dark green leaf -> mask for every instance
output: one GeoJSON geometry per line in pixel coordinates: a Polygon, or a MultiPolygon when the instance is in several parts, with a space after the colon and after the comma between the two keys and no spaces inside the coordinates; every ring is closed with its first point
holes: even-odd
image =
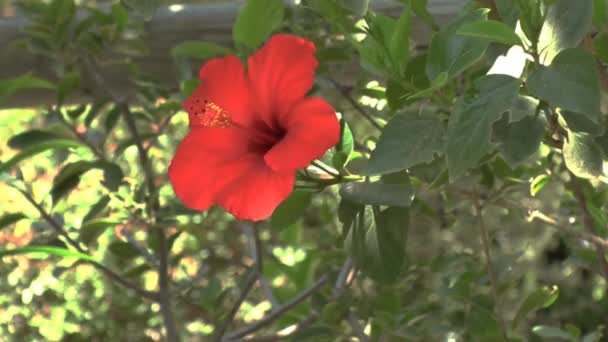
{"type": "Polygon", "coordinates": [[[29,147],[21,151],[10,159],[4,163],[0,164],[0,173],[5,172],[9,170],[20,162],[26,159],[35,155],[49,150],[62,149],[82,147],[87,147],[76,141],[63,139],[57,139],[39,144],[29,147]]]}
{"type": "Polygon", "coordinates": [[[91,220],[85,223],[80,227],[79,232],[79,237],[80,241],[86,245],[89,245],[101,235],[105,230],[109,228],[114,227],[121,222],[111,219],[104,218],[102,219],[97,219],[91,220]]]}
{"type": "Polygon", "coordinates": [[[409,60],[410,52],[410,38],[409,40],[411,21],[411,6],[407,3],[400,16],[389,40],[388,48],[393,65],[393,71],[397,73],[395,76],[400,76],[404,74],[409,60]]]}
{"type": "Polygon", "coordinates": [[[442,123],[437,119],[433,117],[417,117],[413,112],[396,115],[386,125],[374,151],[372,153],[366,169],[364,173],[368,175],[383,174],[407,169],[418,164],[432,161],[434,152],[441,152],[443,145],[442,139],[444,129],[442,123]]]}
{"type": "Polygon", "coordinates": [[[585,178],[595,178],[601,176],[603,172],[603,154],[601,148],[590,135],[583,133],[577,133],[569,132],[568,139],[564,144],[563,149],[563,156],[565,164],[572,173],[578,177],[585,178]]]}
{"type": "Polygon", "coordinates": [[[108,246],[108,250],[114,255],[121,258],[127,259],[131,259],[139,256],[139,251],[133,246],[130,243],[121,241],[114,241],[108,246]]]}
{"type": "Polygon", "coordinates": [[[526,297],[526,298],[519,307],[519,308],[513,321],[513,326],[517,327],[528,314],[534,311],[551,306],[557,299],[559,295],[559,288],[556,286],[552,286],[550,287],[546,286],[538,289],[526,297]]]}
{"type": "Polygon", "coordinates": [[[595,54],[603,63],[608,64],[608,33],[601,33],[594,37],[593,42],[593,47],[595,51],[595,54]]]}
{"type": "Polygon", "coordinates": [[[354,139],[350,128],[343,118],[341,121],[341,138],[339,143],[335,146],[335,150],[334,155],[332,161],[332,165],[338,170],[342,169],[349,161],[354,150],[354,139]]]}
{"type": "Polygon", "coordinates": [[[576,48],[565,50],[559,53],[549,67],[540,67],[529,76],[527,82],[531,95],[537,98],[542,99],[557,107],[583,115],[593,122],[598,124],[600,115],[600,84],[595,62],[590,54],[583,49],[576,48]]]}
{"type": "Polygon", "coordinates": [[[483,307],[477,305],[472,307],[471,312],[468,314],[466,322],[466,330],[479,341],[503,341],[503,339],[500,328],[496,319],[491,311],[486,309],[483,307]]]}
{"type": "Polygon", "coordinates": [[[71,72],[64,75],[63,79],[59,82],[57,90],[57,103],[62,104],[67,96],[78,89],[80,86],[80,77],[79,73],[75,72],[71,72]]]}
{"type": "Polygon", "coordinates": [[[537,108],[539,104],[538,100],[532,97],[523,95],[519,95],[514,105],[509,111],[509,122],[513,123],[521,120],[536,113],[537,108]]]}
{"type": "Polygon", "coordinates": [[[608,1],[604,0],[594,0],[593,5],[593,22],[597,29],[599,30],[608,28],[608,1]]]}
{"type": "Polygon", "coordinates": [[[106,207],[110,201],[110,197],[107,195],[105,195],[101,197],[97,203],[95,203],[87,213],[83,219],[83,222],[87,222],[96,217],[102,210],[106,208],[106,207]]]}
{"type": "Polygon", "coordinates": [[[7,250],[0,250],[0,258],[7,256],[27,254],[41,254],[47,256],[58,256],[66,258],[77,258],[82,260],[96,263],[97,261],[92,257],[88,255],[74,251],[62,248],[49,246],[28,246],[24,247],[7,250]]]}
{"type": "Polygon", "coordinates": [[[114,129],[114,128],[118,122],[119,119],[122,112],[122,108],[120,106],[116,105],[107,113],[104,124],[105,132],[109,132],[114,129]]]}
{"type": "Polygon", "coordinates": [[[60,198],[66,195],[73,189],[77,186],[80,180],[80,176],[91,168],[91,163],[84,161],[79,161],[67,165],[63,168],[59,172],[53,181],[53,186],[51,190],[51,194],[53,203],[57,203],[60,198]]]}
{"type": "Polygon", "coordinates": [[[470,168],[476,165],[479,160],[491,149],[490,137],[493,122],[501,118],[502,114],[512,108],[517,98],[520,83],[518,79],[504,75],[488,75],[478,80],[475,86],[478,91],[477,97],[460,100],[455,106],[454,112],[450,115],[447,132],[447,140],[446,153],[450,179],[454,180],[461,176],[470,168]]]}
{"type": "Polygon", "coordinates": [[[376,212],[374,216],[374,224],[365,232],[364,251],[365,258],[358,261],[362,271],[367,275],[378,281],[390,283],[395,281],[401,277],[401,271],[406,262],[406,252],[407,234],[409,223],[409,210],[405,208],[390,207],[381,212],[376,212]]]}
{"type": "Polygon", "coordinates": [[[250,48],[255,48],[262,44],[281,23],[284,15],[284,4],[282,0],[249,0],[240,11],[233,28],[233,38],[236,43],[245,45],[250,48]]]}
{"type": "Polygon", "coordinates": [[[16,135],[10,138],[8,142],[8,146],[14,149],[24,150],[25,149],[44,143],[55,140],[66,138],[56,133],[35,129],[23,132],[16,135]]]}
{"type": "Polygon", "coordinates": [[[510,123],[508,118],[505,114],[504,118],[493,124],[493,128],[495,141],[499,144],[499,150],[503,156],[512,166],[516,166],[526,160],[538,151],[545,132],[545,125],[540,119],[533,116],[528,116],[517,122],[510,123]]]}
{"type": "Polygon", "coordinates": [[[311,201],[311,192],[295,191],[284,201],[280,204],[271,216],[271,224],[273,228],[281,230],[286,228],[297,221],[304,213],[311,201]]]}
{"type": "Polygon", "coordinates": [[[411,5],[414,13],[419,17],[430,27],[435,31],[438,30],[438,26],[434,18],[430,13],[427,8],[427,0],[401,0],[402,2],[406,1],[409,2],[411,1],[411,5]]]}
{"type": "Polygon", "coordinates": [[[109,103],[109,99],[102,99],[102,100],[94,102],[92,106],[90,108],[85,118],[84,123],[86,127],[90,127],[93,121],[97,116],[97,115],[101,113],[103,108],[109,103]]]}
{"type": "Polygon", "coordinates": [[[510,45],[522,45],[521,39],[519,37],[511,27],[504,23],[493,20],[483,20],[464,24],[458,29],[457,34],[485,39],[491,42],[500,43],[510,45]]]}
{"type": "Polygon", "coordinates": [[[21,213],[11,213],[9,214],[5,214],[4,216],[0,217],[0,229],[1,229],[8,226],[28,217],[21,213]]]}
{"type": "Polygon", "coordinates": [[[471,12],[458,19],[435,34],[432,39],[427,59],[426,74],[430,80],[436,80],[441,73],[446,72],[449,79],[459,74],[476,62],[483,56],[487,48],[488,44],[487,40],[474,37],[461,36],[456,33],[463,25],[469,23],[487,19],[487,9],[479,9],[471,12]]]}
{"type": "Polygon", "coordinates": [[[172,48],[171,52],[174,57],[185,57],[201,59],[209,59],[233,53],[231,49],[228,48],[213,42],[195,41],[184,41],[172,48]]]}
{"type": "Polygon", "coordinates": [[[9,79],[0,79],[0,103],[2,103],[12,95],[20,90],[25,89],[33,89],[37,88],[48,89],[54,89],[55,87],[53,84],[43,79],[38,78],[34,77],[30,74],[24,74],[24,75],[17,77],[9,79]]]}
{"type": "Polygon", "coordinates": [[[539,36],[537,49],[540,55],[541,62],[546,65],[550,64],[557,55],[565,49],[577,47],[581,42],[584,37],[591,29],[593,13],[593,0],[556,0],[550,8],[544,22],[539,36]]]}

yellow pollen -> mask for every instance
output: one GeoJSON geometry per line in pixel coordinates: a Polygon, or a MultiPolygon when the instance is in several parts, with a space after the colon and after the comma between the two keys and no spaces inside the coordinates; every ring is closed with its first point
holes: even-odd
{"type": "Polygon", "coordinates": [[[196,126],[201,126],[215,128],[226,128],[232,126],[231,115],[225,110],[218,105],[210,101],[204,100],[204,108],[199,111],[195,110],[195,106],[192,106],[191,111],[194,115],[190,115],[191,125],[196,126]]]}

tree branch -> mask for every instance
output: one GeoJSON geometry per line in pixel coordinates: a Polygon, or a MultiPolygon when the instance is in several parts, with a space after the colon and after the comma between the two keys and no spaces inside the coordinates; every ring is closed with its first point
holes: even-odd
{"type": "Polygon", "coordinates": [[[314,285],[301,293],[280,307],[275,311],[256,322],[248,326],[229,334],[223,341],[239,341],[239,339],[248,335],[270,324],[280,317],[286,312],[292,309],[313,294],[320,290],[329,278],[325,275],[316,281],[314,285]]]}
{"type": "Polygon", "coordinates": [[[169,285],[170,281],[169,277],[168,260],[168,248],[164,229],[158,228],[157,232],[159,243],[159,267],[158,271],[159,275],[158,281],[160,301],[160,308],[165,324],[166,333],[168,341],[173,342],[181,341],[175,322],[171,307],[171,298],[169,285]]]}
{"type": "MultiPolygon", "coordinates": [[[[18,189],[23,195],[37,210],[45,221],[61,236],[65,239],[68,244],[79,252],[85,254],[90,254],[83,248],[82,248],[78,242],[70,237],[63,227],[53,219],[50,215],[30,194],[25,191],[18,189]]],[[[100,263],[96,262],[86,261],[99,270],[108,277],[124,287],[132,290],[140,296],[147,299],[157,302],[159,301],[159,297],[157,293],[144,290],[131,283],[107,267],[100,263]]]]}

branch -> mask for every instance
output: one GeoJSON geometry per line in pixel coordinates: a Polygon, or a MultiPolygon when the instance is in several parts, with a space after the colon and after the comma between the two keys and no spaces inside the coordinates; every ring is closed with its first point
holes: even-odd
{"type": "Polygon", "coordinates": [[[482,242],[484,254],[485,254],[487,270],[490,276],[492,293],[495,303],[494,310],[499,322],[505,341],[508,340],[507,335],[506,324],[499,305],[498,286],[498,279],[494,270],[491,252],[489,235],[483,218],[482,205],[478,197],[476,197],[474,202],[479,222],[479,226],[482,238],[482,242]]]}
{"type": "Polygon", "coordinates": [[[328,277],[325,275],[318,279],[313,286],[307,289],[280,307],[275,311],[256,322],[248,326],[229,334],[226,339],[222,339],[222,341],[239,341],[239,339],[252,333],[270,324],[280,317],[286,312],[292,309],[296,306],[321,289],[323,285],[328,281],[328,277]]]}
{"type": "MultiPolygon", "coordinates": [[[[42,206],[34,200],[34,198],[28,193],[20,189],[16,189],[37,209],[41,216],[60,236],[64,237],[68,244],[79,252],[85,254],[89,253],[83,248],[80,245],[77,241],[71,238],[62,226],[58,224],[42,206]]],[[[116,273],[102,264],[97,262],[86,261],[88,262],[112,280],[126,288],[130,289],[142,297],[156,302],[159,301],[159,297],[157,293],[144,290],[126,280],[116,273]]]]}
{"type": "Polygon", "coordinates": [[[375,128],[382,131],[382,126],[376,122],[376,121],[372,116],[368,114],[366,110],[354,99],[352,97],[349,90],[343,86],[333,79],[329,79],[329,80],[339,92],[352,106],[357,112],[361,115],[375,128]]]}
{"type": "Polygon", "coordinates": [[[173,342],[181,341],[179,335],[171,308],[171,298],[169,286],[170,278],[169,280],[168,259],[168,249],[167,242],[164,230],[158,227],[157,232],[159,243],[159,249],[160,259],[158,271],[159,275],[158,281],[160,302],[160,308],[165,324],[166,333],[168,341],[173,342]]]}
{"type": "Polygon", "coordinates": [[[224,320],[219,327],[215,336],[214,341],[222,341],[227,329],[234,319],[238,311],[250,292],[253,288],[263,269],[263,263],[260,251],[261,245],[256,225],[250,222],[245,223],[246,232],[249,237],[248,242],[251,256],[254,261],[254,265],[246,280],[245,285],[239,297],[224,320]]]}

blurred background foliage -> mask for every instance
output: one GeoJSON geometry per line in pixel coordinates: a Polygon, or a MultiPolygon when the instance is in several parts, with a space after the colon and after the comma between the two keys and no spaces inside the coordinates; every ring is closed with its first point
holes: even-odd
{"type": "MultiPolygon", "coordinates": [[[[566,169],[560,152],[546,140],[528,161],[513,167],[495,152],[488,155],[465,177],[449,183],[443,156],[381,179],[399,194],[395,197],[388,188],[369,188],[374,199],[332,184],[331,174],[314,167],[300,177],[299,188],[268,221],[254,224],[239,222],[219,207],[200,214],[181,206],[169,183],[165,172],[177,145],[187,131],[187,114],[181,111],[181,103],[197,83],[192,80],[201,61],[234,50],[211,43],[182,43],[172,50],[179,85],[155,82],[137,68],[137,59],[148,53],[141,38],[146,18],[173,1],[117,1],[26,0],[0,3],[4,15],[29,17],[26,38],[14,45],[51,63],[54,74],[45,81],[27,73],[0,90],[0,101],[19,88],[53,88],[57,102],[0,110],[0,244],[3,255],[0,264],[0,341],[161,341],[167,334],[159,292],[162,272],[167,271],[172,313],[183,341],[211,341],[223,327],[238,341],[240,329],[252,328],[249,340],[336,341],[478,341],[539,340],[600,341],[605,339],[608,285],[592,240],[585,234],[586,216],[605,224],[606,185],[601,181],[572,178],[566,169]],[[104,82],[101,64],[125,64],[137,101],[130,102],[104,82]],[[75,100],[86,79],[96,85],[84,103],[75,100]],[[489,271],[484,251],[483,230],[488,232],[493,263],[489,271]],[[568,186],[574,181],[585,197],[586,213],[581,212],[580,199],[568,186]],[[110,51],[115,58],[109,61],[104,54],[110,51]]],[[[292,32],[316,41],[320,66],[314,92],[330,101],[343,116],[343,141],[321,160],[333,171],[349,176],[361,174],[385,122],[421,103],[445,121],[454,103],[506,48],[492,45],[486,54],[438,92],[423,73],[427,47],[406,40],[413,57],[404,72],[417,90],[432,89],[433,94],[420,102],[400,103],[402,92],[386,75],[392,72],[383,60],[363,55],[363,69],[353,69],[353,55],[369,53],[344,35],[372,35],[385,29],[362,31],[359,20],[367,10],[367,1],[305,0],[290,10],[277,29],[292,32]]],[[[367,19],[382,26],[390,19],[367,19]]],[[[251,51],[240,45],[241,56],[251,51]]],[[[608,237],[605,231],[597,231],[599,238],[608,237]]],[[[214,1],[184,1],[199,4],[214,1]]]]}

